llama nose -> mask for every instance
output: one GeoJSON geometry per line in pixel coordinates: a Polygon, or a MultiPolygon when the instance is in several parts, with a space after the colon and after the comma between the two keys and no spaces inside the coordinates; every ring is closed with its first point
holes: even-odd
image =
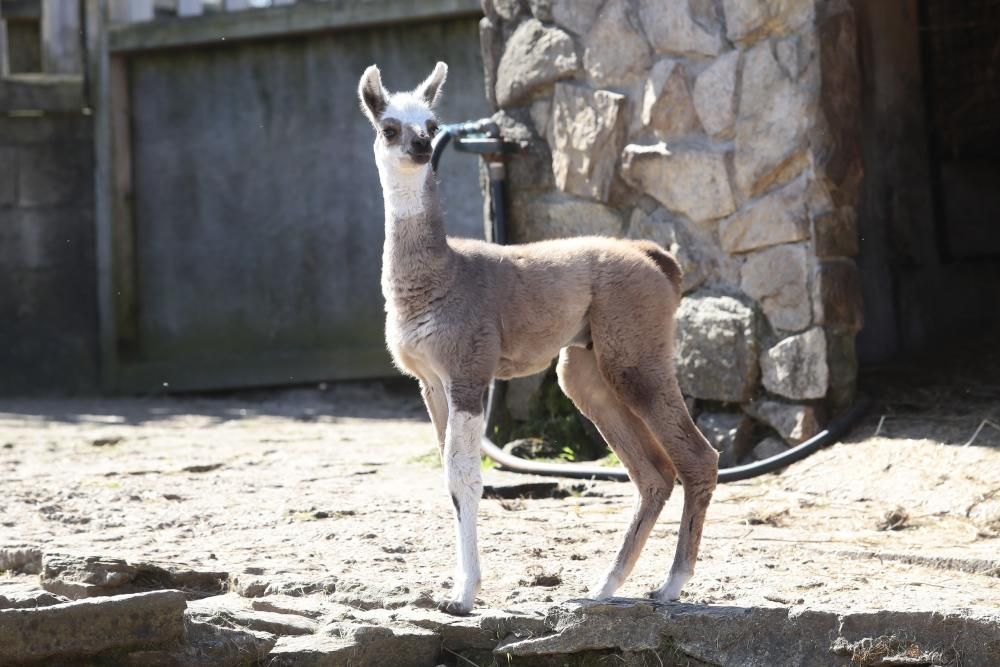
{"type": "Polygon", "coordinates": [[[412,149],[416,152],[426,152],[430,151],[431,145],[431,140],[427,137],[422,137],[416,138],[412,141],[412,149]]]}

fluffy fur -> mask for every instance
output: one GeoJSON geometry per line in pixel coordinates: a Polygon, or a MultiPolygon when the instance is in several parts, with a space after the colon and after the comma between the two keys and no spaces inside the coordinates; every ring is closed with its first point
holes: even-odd
{"type": "Polygon", "coordinates": [[[672,368],[674,314],[680,298],[681,271],[671,255],[654,243],[592,237],[502,247],[478,241],[446,238],[435,177],[425,159],[427,142],[437,126],[432,109],[439,96],[448,68],[442,62],[413,92],[390,95],[383,87],[378,69],[370,66],[358,84],[363,111],[376,130],[374,150],[385,199],[385,241],[382,276],[388,346],[399,369],[418,379],[442,452],[448,489],[455,507],[458,567],[452,596],[440,604],[443,610],[460,615],[470,611],[480,584],[475,518],[482,487],[479,469],[479,442],[483,432],[483,397],[492,378],[509,378],[543,371],[557,354],[560,385],[581,411],[595,423],[628,470],[640,493],[635,514],[616,559],[591,591],[597,597],[611,596],[630,572],[678,476],[683,482],[684,506],[675,560],[663,585],[650,595],[661,600],[674,600],[693,573],[705,516],[717,478],[717,454],[696,428],[687,411],[672,368]]]}

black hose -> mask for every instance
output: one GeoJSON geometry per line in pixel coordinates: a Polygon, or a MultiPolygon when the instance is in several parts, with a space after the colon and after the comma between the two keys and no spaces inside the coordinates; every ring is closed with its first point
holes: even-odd
{"type": "MultiPolygon", "coordinates": [[[[718,479],[720,483],[740,481],[773,472],[805,458],[822,448],[839,440],[866,414],[872,404],[869,398],[863,396],[843,416],[831,422],[827,428],[806,441],[780,454],[753,463],[719,470],[718,479]]],[[[506,470],[537,475],[621,481],[630,480],[627,471],[622,468],[613,468],[590,464],[556,463],[529,461],[505,452],[489,439],[485,434],[480,445],[482,452],[506,470]]],[[[493,391],[488,397],[487,414],[493,414],[493,391]]]]}
{"type": "MultiPolygon", "coordinates": [[[[822,448],[839,440],[866,414],[872,402],[863,396],[840,418],[831,422],[827,428],[808,440],[778,455],[753,463],[720,470],[718,478],[719,483],[739,481],[776,471],[805,458],[822,448]]],[[[481,451],[504,469],[516,472],[548,476],[625,481],[629,478],[626,470],[589,464],[539,462],[526,460],[503,451],[484,434],[481,443],[481,451]]],[[[489,181],[493,212],[492,230],[494,243],[506,245],[505,167],[501,164],[491,168],[489,181]]],[[[499,137],[499,131],[489,118],[461,124],[442,126],[434,139],[431,165],[436,172],[440,158],[453,136],[465,137],[468,133],[481,132],[487,127],[490,135],[499,137]]],[[[495,379],[488,394],[486,410],[486,424],[495,424],[496,392],[495,379]]]]}

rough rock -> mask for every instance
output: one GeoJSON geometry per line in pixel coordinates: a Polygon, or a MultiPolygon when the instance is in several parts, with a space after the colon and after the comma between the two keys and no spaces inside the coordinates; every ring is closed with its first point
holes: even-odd
{"type": "Polygon", "coordinates": [[[815,408],[808,405],[791,404],[772,400],[759,400],[743,406],[746,413],[759,421],[773,428],[788,444],[797,445],[820,432],[821,426],[815,408]]]}
{"type": "Polygon", "coordinates": [[[692,295],[683,299],[678,310],[675,360],[677,376],[684,394],[696,398],[737,403],[747,400],[755,387],[759,372],[757,319],[752,307],[730,296],[692,295]]]}
{"type": "Polygon", "coordinates": [[[545,98],[533,102],[529,108],[529,114],[536,131],[538,135],[550,143],[552,141],[549,129],[552,107],[552,99],[545,98]]]}
{"type": "Polygon", "coordinates": [[[529,19],[520,24],[508,41],[497,69],[496,96],[498,105],[507,106],[519,101],[541,86],[572,75],[578,71],[580,63],[576,55],[572,38],[562,30],[544,25],[536,19],[529,19]]]}
{"type": "Polygon", "coordinates": [[[739,211],[720,223],[719,234],[721,244],[724,250],[730,253],[742,253],[766,247],[805,240],[810,237],[809,220],[805,191],[806,183],[804,176],[785,187],[770,193],[742,207],[739,211]]]}
{"type": "Polygon", "coordinates": [[[819,302],[817,310],[817,323],[837,332],[848,333],[855,333],[862,328],[864,317],[862,299],[862,284],[860,272],[852,259],[843,259],[824,260],[820,262],[816,278],[819,292],[819,302]]]}
{"type": "Polygon", "coordinates": [[[125,655],[115,654],[113,664],[128,667],[173,666],[196,667],[245,667],[249,665],[265,664],[265,660],[276,640],[275,636],[267,633],[243,629],[232,629],[218,626],[184,617],[185,637],[181,645],[163,649],[135,651],[125,655]]]}
{"type": "Polygon", "coordinates": [[[492,108],[496,108],[496,75],[502,53],[502,32],[498,23],[487,17],[483,17],[479,23],[480,50],[483,61],[485,95],[487,100],[492,108]]]}
{"type": "Polygon", "coordinates": [[[815,17],[815,0],[723,0],[726,21],[727,35],[730,40],[744,44],[751,43],[767,36],[785,34],[799,29],[812,23],[815,17]]]}
{"type": "Polygon", "coordinates": [[[647,35],[654,49],[659,52],[708,56],[716,56],[722,51],[723,41],[720,34],[707,31],[695,21],[687,1],[664,2],[660,0],[639,0],[639,14],[647,35]]]}
{"type": "Polygon", "coordinates": [[[505,21],[515,21],[525,10],[525,4],[520,0],[490,0],[497,15],[505,21]]]}
{"type": "Polygon", "coordinates": [[[530,9],[533,16],[537,19],[544,22],[553,22],[553,17],[552,10],[553,0],[528,0],[530,9]]]}
{"type": "Polygon", "coordinates": [[[553,238],[571,237],[592,235],[621,236],[623,223],[618,213],[605,205],[553,191],[540,196],[534,193],[516,193],[512,200],[511,215],[517,242],[523,243],[553,238]]]}
{"type": "Polygon", "coordinates": [[[269,633],[277,636],[311,634],[319,630],[316,622],[305,617],[260,610],[248,609],[246,600],[234,594],[227,594],[191,602],[188,606],[188,615],[196,620],[210,622],[215,625],[235,629],[247,629],[269,633]]]}
{"type": "Polygon", "coordinates": [[[552,117],[552,168],[557,186],[563,191],[606,202],[624,137],[623,111],[625,96],[610,92],[557,83],[553,100],[552,117]]]}
{"type": "Polygon", "coordinates": [[[26,546],[12,546],[0,548],[0,572],[10,571],[15,573],[30,574],[39,574],[42,570],[42,551],[38,548],[26,546]]]}
{"type": "Polygon", "coordinates": [[[9,582],[0,580],[0,609],[25,609],[43,607],[69,602],[68,598],[50,593],[46,591],[38,589],[36,585],[21,583],[14,581],[9,582]]]}
{"type": "Polygon", "coordinates": [[[651,60],[651,51],[639,25],[639,20],[627,0],[607,0],[584,40],[583,67],[592,81],[599,86],[622,86],[622,81],[649,68],[651,60]]]}
{"type": "Polygon", "coordinates": [[[485,609],[477,612],[474,616],[458,618],[446,615],[436,610],[403,609],[396,615],[396,619],[437,633],[445,644],[453,650],[459,651],[471,648],[492,650],[497,644],[498,638],[508,638],[512,639],[525,638],[545,633],[546,627],[543,616],[508,610],[485,609]]]}
{"type": "Polygon", "coordinates": [[[143,562],[130,563],[122,559],[60,554],[44,554],[41,584],[46,590],[72,599],[164,589],[175,589],[183,591],[192,597],[220,594],[224,589],[228,578],[227,572],[197,571],[179,564],[143,562]]]}
{"type": "Polygon", "coordinates": [[[284,595],[276,595],[263,598],[255,598],[250,601],[251,608],[255,610],[271,612],[279,614],[294,615],[312,619],[316,619],[329,612],[330,606],[323,600],[308,596],[296,597],[284,595]]]}
{"type": "Polygon", "coordinates": [[[717,139],[729,138],[733,132],[736,115],[736,91],[738,67],[741,55],[739,51],[731,51],[719,57],[708,67],[699,74],[695,81],[693,95],[693,103],[701,123],[708,134],[717,139]]]}
{"type": "Polygon", "coordinates": [[[672,59],[662,59],[654,65],[644,85],[641,110],[641,121],[643,126],[652,129],[655,136],[661,140],[685,135],[697,131],[700,126],[691,93],[688,87],[686,71],[684,65],[672,59]]]}
{"type": "Polygon", "coordinates": [[[535,403],[537,393],[547,374],[547,370],[533,375],[511,379],[507,382],[504,399],[510,416],[516,420],[525,421],[529,419],[531,410],[535,403]]]}
{"type": "Polygon", "coordinates": [[[589,31],[595,20],[605,0],[551,0],[551,12],[554,22],[560,26],[576,34],[583,35],[589,31]]]}
{"type": "Polygon", "coordinates": [[[230,590],[241,596],[249,598],[263,597],[273,595],[284,595],[298,597],[315,593],[323,593],[330,594],[336,591],[337,577],[332,577],[311,581],[304,582],[298,579],[279,575],[262,575],[245,573],[233,576],[230,580],[230,590]]]}
{"type": "Polygon", "coordinates": [[[825,397],[828,385],[828,374],[826,339],[825,333],[821,327],[816,327],[804,333],[786,338],[764,352],[760,359],[763,383],[766,389],[776,394],[793,399],[816,399],[825,397]]]}
{"type": "Polygon", "coordinates": [[[818,65],[814,63],[810,69],[811,75],[791,78],[776,58],[770,44],[766,42],[758,45],[744,55],[740,99],[735,131],[734,173],[737,186],[746,198],[756,196],[775,183],[792,178],[807,165],[808,135],[818,114],[818,65]]]}
{"type": "Polygon", "coordinates": [[[381,667],[389,664],[395,667],[425,667],[436,664],[441,640],[434,632],[413,626],[388,627],[365,625],[346,625],[334,627],[335,634],[321,634],[305,636],[280,638],[268,656],[268,665],[275,667],[291,666],[300,667],[347,665],[354,667],[381,667]]]}
{"type": "Polygon", "coordinates": [[[180,591],[156,591],[152,592],[77,601],[34,609],[18,609],[0,610],[0,664],[20,664],[32,661],[59,658],[63,663],[74,657],[94,655],[110,650],[136,650],[161,646],[179,641],[184,635],[185,597],[180,591]]]}
{"type": "Polygon", "coordinates": [[[765,313],[774,328],[787,331],[799,331],[808,327],[811,321],[811,310],[808,287],[807,251],[800,245],[783,245],[769,248],[750,254],[741,269],[741,289],[747,294],[760,302],[765,313]]]}
{"type": "MultiPolygon", "coordinates": [[[[962,658],[962,664],[992,665],[1000,654],[1000,615],[984,612],[955,616],[932,611],[855,613],[838,614],[834,612],[773,607],[708,606],[685,604],[655,606],[647,602],[615,600],[598,602],[573,601],[551,610],[545,621],[551,634],[524,639],[503,641],[494,651],[498,658],[528,658],[591,653],[597,663],[608,652],[646,652],[636,664],[651,664],[646,658],[653,651],[663,664],[770,665],[846,665],[861,663],[863,648],[892,635],[907,636],[915,647],[932,651],[947,647],[962,658]]],[[[902,654],[899,661],[881,664],[906,664],[902,654]]],[[[944,660],[930,664],[952,664],[944,660]]]]}
{"type": "Polygon", "coordinates": [[[659,208],[649,215],[639,208],[635,208],[631,215],[626,236],[631,239],[645,239],[654,241],[673,254],[683,271],[682,293],[690,292],[705,283],[713,261],[708,255],[708,250],[705,243],[699,241],[681,222],[671,218],[664,209],[659,208]]]}
{"type": "Polygon", "coordinates": [[[718,412],[701,412],[696,421],[698,427],[715,449],[720,452],[720,467],[730,467],[737,464],[747,451],[753,431],[753,422],[745,415],[740,413],[718,412]]]}
{"type": "Polygon", "coordinates": [[[760,441],[753,447],[752,456],[754,460],[764,460],[783,453],[789,449],[788,445],[780,438],[770,436],[760,441]]]}
{"type": "Polygon", "coordinates": [[[510,191],[546,189],[553,187],[555,182],[552,170],[552,158],[547,142],[539,141],[529,125],[534,120],[532,115],[521,110],[501,110],[494,114],[491,118],[498,126],[505,141],[517,145],[516,152],[509,154],[506,159],[506,183],[510,191]]]}
{"type": "Polygon", "coordinates": [[[670,152],[662,142],[651,146],[627,145],[623,154],[622,174],[626,181],[655,199],[670,210],[684,215],[697,222],[710,220],[727,216],[736,211],[723,154],[687,148],[670,152]]]}

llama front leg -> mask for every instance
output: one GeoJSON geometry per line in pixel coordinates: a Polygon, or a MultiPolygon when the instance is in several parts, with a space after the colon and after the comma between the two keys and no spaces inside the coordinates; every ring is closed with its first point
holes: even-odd
{"type": "Polygon", "coordinates": [[[458,615],[469,614],[481,581],[477,540],[476,517],[483,488],[480,466],[480,439],[483,433],[484,421],[481,398],[478,403],[478,411],[469,410],[477,404],[450,397],[448,418],[445,438],[444,461],[445,476],[455,513],[455,526],[457,553],[457,564],[452,597],[439,603],[439,608],[447,613],[458,615]]]}

